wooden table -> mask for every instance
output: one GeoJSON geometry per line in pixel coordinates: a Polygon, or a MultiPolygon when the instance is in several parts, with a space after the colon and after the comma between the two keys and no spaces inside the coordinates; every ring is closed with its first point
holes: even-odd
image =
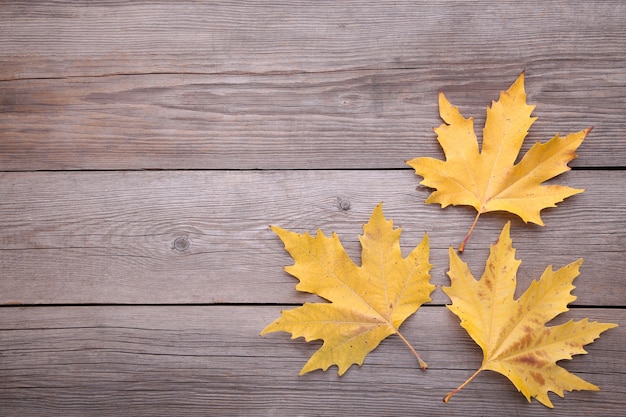
{"type": "Polygon", "coordinates": [[[45,1],[3,1],[0,11],[0,416],[410,416],[626,416],[626,25],[626,2],[616,1],[361,2],[45,1]],[[522,151],[537,141],[595,126],[559,183],[588,190],[544,212],[545,227],[528,225],[507,214],[483,215],[463,257],[479,276],[489,249],[507,219],[512,219],[512,237],[522,263],[518,276],[520,293],[550,264],[559,268],[581,257],[585,259],[571,308],[556,321],[584,318],[620,324],[587,347],[589,353],[561,363],[566,369],[601,387],[601,392],[568,392],[563,400],[552,394],[555,410],[525,400],[502,375],[485,371],[446,405],[440,399],[479,367],[482,354],[444,305],[450,302],[439,287],[430,302],[402,325],[403,332],[431,366],[422,373],[401,340],[392,336],[340,378],[334,368],[298,376],[299,370],[319,345],[281,333],[260,337],[259,332],[283,310],[318,298],[295,291],[296,280],[282,270],[293,262],[268,224],[296,231],[337,231],[352,257],[359,261],[358,235],[376,204],[383,201],[386,216],[403,228],[402,244],[406,254],[428,231],[431,243],[432,283],[447,286],[448,246],[459,244],[474,218],[473,209],[422,204],[429,193],[404,161],[419,156],[443,156],[432,129],[440,124],[436,95],[441,91],[481,128],[487,106],[526,69],[526,91],[538,117],[522,151]]]}

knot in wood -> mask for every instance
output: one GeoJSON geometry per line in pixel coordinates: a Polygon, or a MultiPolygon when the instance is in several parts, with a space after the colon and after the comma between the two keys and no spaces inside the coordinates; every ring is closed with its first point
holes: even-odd
{"type": "Polygon", "coordinates": [[[173,249],[179,252],[182,252],[186,250],[190,247],[190,242],[188,238],[186,237],[178,237],[174,240],[173,245],[173,249]]]}
{"type": "Polygon", "coordinates": [[[337,198],[337,204],[339,209],[343,211],[346,211],[350,209],[350,205],[351,205],[349,200],[344,198],[337,198]]]}

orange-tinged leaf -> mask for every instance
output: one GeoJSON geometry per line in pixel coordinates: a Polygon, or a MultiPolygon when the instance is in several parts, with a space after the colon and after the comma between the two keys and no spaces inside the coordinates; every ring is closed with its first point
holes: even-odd
{"type": "Polygon", "coordinates": [[[596,386],[587,382],[556,364],[558,360],[571,359],[572,355],[586,353],[582,346],[593,342],[603,332],[618,325],[614,324],[591,322],[586,319],[575,322],[571,320],[564,324],[548,327],[546,323],[567,310],[567,305],[577,298],[570,293],[574,288],[572,282],[578,276],[582,258],[554,272],[549,265],[538,281],[533,281],[527,290],[515,301],[516,274],[520,261],[515,259],[515,252],[509,234],[511,222],[507,222],[498,240],[492,247],[482,277],[477,281],[452,248],[450,248],[450,272],[451,286],[442,288],[452,301],[448,308],[461,319],[461,325],[481,348],[483,352],[483,361],[477,372],[458,388],[445,397],[446,402],[482,370],[492,370],[505,375],[528,400],[533,397],[548,407],[554,407],[548,396],[549,390],[563,397],[564,390],[599,390],[596,386]]]}
{"type": "Polygon", "coordinates": [[[542,209],[555,206],[566,198],[585,190],[558,185],[542,185],[542,183],[569,170],[567,163],[576,157],[575,152],[591,129],[587,129],[561,137],[557,135],[544,144],[536,142],[516,165],[515,161],[530,127],[537,118],[530,116],[535,107],[527,104],[524,86],[524,72],[509,89],[501,92],[499,100],[488,107],[481,150],[474,129],[473,118],[465,118],[440,92],[439,99],[440,116],[445,123],[434,130],[445,154],[445,161],[427,157],[416,158],[407,162],[423,180],[421,184],[436,190],[427,198],[426,203],[438,203],[444,208],[449,205],[465,205],[474,207],[477,211],[477,216],[466,238],[458,249],[461,253],[481,213],[496,211],[505,211],[515,214],[527,222],[544,225],[540,215],[542,209]]]}
{"type": "Polygon", "coordinates": [[[324,341],[323,346],[315,353],[301,370],[300,375],[318,369],[326,370],[333,365],[337,365],[340,376],[353,364],[362,364],[367,354],[389,335],[398,334],[417,358],[423,370],[428,367],[398,330],[401,324],[424,303],[430,301],[430,294],[435,288],[430,282],[428,235],[406,258],[402,256],[399,240],[401,228],[393,229],[393,222],[384,218],[381,203],[374,210],[369,222],[364,225],[364,234],[359,236],[362,248],[362,265],[358,266],[351,260],[335,234],[330,237],[325,236],[320,230],[315,238],[307,233],[299,234],[273,226],[272,230],[279,236],[295,263],[284,269],[299,280],[296,290],[317,294],[331,303],[306,303],[301,307],[282,312],[281,316],[263,330],[261,334],[280,331],[291,333],[293,338],[302,337],[307,341],[320,339],[324,341]]]}

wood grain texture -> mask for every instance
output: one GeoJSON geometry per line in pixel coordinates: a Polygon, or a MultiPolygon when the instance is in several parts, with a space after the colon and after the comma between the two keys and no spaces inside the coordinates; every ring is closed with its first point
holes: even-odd
{"type": "MultiPolygon", "coordinates": [[[[275,75],[155,75],[8,81],[0,82],[0,170],[122,169],[238,169],[261,168],[299,169],[305,167],[340,169],[351,168],[402,168],[405,160],[421,155],[437,156],[442,153],[432,128],[441,124],[437,107],[437,96],[439,89],[468,116],[474,116],[479,136],[484,122],[486,106],[514,81],[521,69],[467,75],[465,79],[446,71],[420,70],[362,71],[316,74],[275,75]]],[[[580,148],[572,166],[587,167],[623,166],[626,159],[626,122],[622,116],[626,111],[626,75],[622,70],[608,78],[606,73],[576,73],[565,80],[555,81],[555,73],[540,71],[527,74],[526,81],[529,102],[538,105],[534,113],[539,118],[530,131],[522,152],[538,141],[544,142],[558,133],[569,133],[595,125],[594,130],[580,148]]]]}
{"type": "MultiPolygon", "coordinates": [[[[299,303],[308,298],[294,290],[296,280],[281,270],[293,262],[268,226],[272,224],[296,231],[338,233],[355,262],[360,262],[360,249],[357,238],[377,202],[384,201],[384,214],[404,230],[401,241],[406,253],[421,240],[425,231],[430,234],[433,283],[447,286],[448,245],[458,245],[471,225],[476,211],[462,207],[441,209],[436,205],[422,204],[430,191],[416,187],[420,179],[410,170],[346,171],[202,171],[5,173],[0,176],[0,267],[4,273],[0,285],[1,303],[140,303],[299,303]],[[341,210],[341,201],[350,208],[341,210]]],[[[477,276],[481,275],[489,249],[507,219],[513,219],[512,236],[523,264],[518,278],[523,289],[551,263],[558,268],[584,256],[582,275],[577,281],[578,305],[622,306],[626,296],[622,278],[626,265],[623,250],[626,243],[625,202],[626,172],[572,171],[559,177],[557,182],[589,190],[560,203],[558,208],[544,211],[545,227],[525,225],[508,214],[483,215],[464,255],[477,276]]],[[[448,299],[439,291],[434,294],[434,303],[445,303],[448,299]]]]}
{"type": "Polygon", "coordinates": [[[215,73],[320,72],[369,68],[444,68],[454,66],[465,69],[550,61],[553,69],[575,71],[579,65],[609,67],[624,57],[626,5],[619,0],[592,2],[559,0],[551,2],[536,0],[522,3],[511,0],[498,2],[482,1],[469,3],[449,0],[430,2],[397,1],[392,3],[367,1],[336,2],[278,1],[261,5],[250,0],[220,3],[205,1],[166,2],[84,1],[73,2],[29,1],[4,2],[0,11],[0,18],[3,22],[2,79],[49,78],[119,74],[172,73],[215,73]]]}
{"type": "Polygon", "coordinates": [[[259,337],[260,330],[278,315],[283,306],[141,307],[49,307],[0,309],[0,373],[0,408],[4,416],[22,415],[37,416],[148,416],[163,415],[242,416],[246,415],[285,416],[303,415],[336,416],[339,410],[350,410],[353,416],[387,416],[410,415],[451,416],[516,415],[618,416],[623,414],[626,331],[626,311],[601,309],[576,309],[566,313],[562,319],[590,317],[594,320],[616,322],[623,326],[611,330],[587,348],[589,353],[561,363],[567,370],[601,386],[600,392],[567,392],[564,399],[551,395],[556,408],[551,411],[535,401],[530,405],[503,376],[485,371],[447,404],[440,402],[443,396],[470,375],[481,363],[481,353],[458,324],[456,318],[444,307],[423,308],[403,325],[403,332],[431,366],[425,373],[419,369],[408,349],[399,338],[391,336],[367,357],[363,367],[353,367],[342,377],[337,376],[336,367],[298,377],[298,371],[320,344],[291,339],[283,332],[259,337]]]}
{"type": "MultiPolygon", "coordinates": [[[[154,1],[0,1],[0,416],[349,416],[622,416],[626,407],[625,303],[626,191],[626,3],[621,1],[393,1],[154,1]],[[295,291],[296,280],[282,270],[292,262],[268,224],[302,232],[337,232],[351,257],[359,262],[358,236],[377,202],[383,201],[385,214],[404,230],[401,241],[405,254],[429,232],[433,283],[447,286],[448,246],[460,243],[474,217],[473,209],[422,204],[429,193],[403,161],[420,156],[442,157],[432,128],[440,124],[436,97],[440,90],[467,116],[474,116],[478,133],[484,123],[485,107],[522,72],[526,69],[526,89],[537,119],[522,151],[537,141],[594,126],[571,165],[577,168],[554,182],[588,189],[542,214],[547,227],[529,226],[513,218],[512,237],[520,260],[519,293],[550,264],[559,267],[584,257],[571,310],[558,320],[587,318],[620,324],[587,348],[589,353],[561,365],[602,388],[601,392],[567,392],[565,400],[552,395],[555,410],[527,402],[504,377],[485,371],[447,405],[440,398],[467,378],[481,364],[480,352],[443,305],[449,301],[438,287],[431,302],[403,325],[403,332],[431,366],[421,373],[400,338],[389,338],[367,357],[364,365],[339,378],[335,370],[296,376],[319,344],[292,340],[285,334],[258,335],[284,309],[318,298],[295,291]]],[[[489,247],[510,215],[483,215],[463,257],[476,276],[482,272],[489,247]]]]}
{"type": "Polygon", "coordinates": [[[530,99],[540,118],[533,129],[526,146],[554,135],[596,126],[573,166],[624,166],[626,155],[626,76],[621,65],[626,59],[626,5],[622,2],[524,2],[474,3],[445,1],[422,3],[408,2],[380,3],[359,1],[350,3],[282,2],[260,6],[253,2],[176,2],[137,3],[133,2],[9,2],[0,7],[3,36],[0,61],[0,170],[121,169],[289,169],[399,168],[413,156],[440,153],[431,128],[440,124],[437,114],[437,91],[443,91],[481,126],[485,107],[525,69],[530,99]]]}

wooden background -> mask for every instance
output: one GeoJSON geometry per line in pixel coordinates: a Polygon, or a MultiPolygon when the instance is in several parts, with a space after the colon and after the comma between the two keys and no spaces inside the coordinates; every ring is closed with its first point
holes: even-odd
{"type": "Polygon", "coordinates": [[[626,409],[626,253],[626,3],[619,1],[321,1],[234,2],[102,1],[0,1],[0,416],[142,416],[409,416],[623,416],[626,409]],[[546,227],[532,226],[505,214],[483,215],[463,257],[479,276],[489,249],[507,219],[512,219],[512,237],[522,263],[518,278],[520,292],[550,264],[561,267],[581,257],[585,258],[571,310],[556,321],[583,317],[620,324],[588,347],[588,353],[561,365],[602,388],[599,392],[568,392],[563,400],[552,394],[555,410],[525,400],[502,375],[485,371],[446,405],[440,399],[480,366],[481,353],[444,305],[449,302],[441,290],[403,326],[403,332],[431,366],[422,373],[399,337],[389,337],[364,362],[339,378],[335,367],[298,377],[299,370],[319,345],[280,333],[259,337],[259,332],[282,311],[316,297],[294,291],[296,280],[282,270],[292,262],[268,224],[299,231],[336,231],[355,260],[359,258],[358,235],[377,202],[383,201],[385,214],[403,228],[402,243],[405,253],[430,233],[433,283],[447,286],[447,247],[459,244],[474,218],[473,209],[422,204],[428,193],[404,161],[419,156],[442,157],[432,129],[439,124],[437,94],[440,90],[481,128],[486,106],[522,72],[526,69],[526,91],[538,117],[523,149],[537,141],[594,126],[560,183],[588,190],[543,213],[546,227]]]}

